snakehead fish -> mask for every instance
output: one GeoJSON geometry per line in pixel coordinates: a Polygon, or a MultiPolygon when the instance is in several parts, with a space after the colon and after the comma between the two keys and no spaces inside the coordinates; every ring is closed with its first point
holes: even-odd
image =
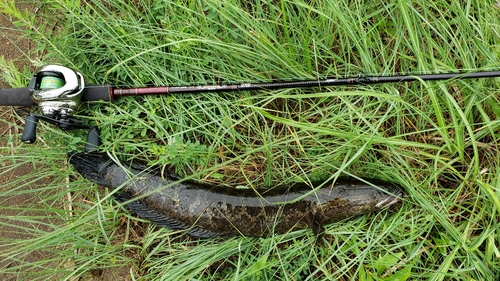
{"type": "Polygon", "coordinates": [[[81,175],[103,186],[114,188],[121,187],[117,198],[122,201],[140,197],[126,206],[140,216],[156,223],[161,226],[176,230],[186,230],[190,236],[202,238],[231,235],[266,236],[273,234],[282,234],[295,229],[312,228],[315,233],[323,232],[323,225],[350,217],[376,211],[400,201],[403,192],[396,186],[390,183],[370,180],[373,186],[353,179],[339,179],[334,183],[323,183],[315,192],[311,192],[315,185],[297,184],[287,187],[279,187],[258,193],[252,189],[237,189],[169,178],[165,179],[158,173],[150,171],[136,163],[128,166],[115,164],[106,154],[91,153],[87,154],[73,152],[69,155],[69,161],[81,175]]]}

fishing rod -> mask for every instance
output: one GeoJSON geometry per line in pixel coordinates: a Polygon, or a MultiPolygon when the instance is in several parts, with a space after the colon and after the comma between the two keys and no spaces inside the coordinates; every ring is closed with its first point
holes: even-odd
{"type": "Polygon", "coordinates": [[[173,86],[160,86],[125,88],[112,85],[85,85],[84,78],[82,74],[62,65],[47,65],[38,70],[26,88],[0,89],[0,106],[29,106],[38,105],[42,110],[43,115],[31,114],[26,118],[25,126],[21,140],[27,143],[34,143],[36,139],[36,125],[39,119],[53,124],[64,130],[75,129],[90,129],[87,139],[86,151],[95,150],[99,144],[99,136],[97,128],[85,125],[83,121],[73,117],[72,114],[82,102],[103,100],[108,101],[113,101],[121,97],[133,96],[208,93],[259,90],[272,90],[290,88],[302,88],[325,87],[348,85],[363,85],[420,81],[429,81],[455,79],[468,79],[500,77],[500,70],[490,71],[464,72],[431,74],[413,74],[389,76],[363,75],[342,78],[330,77],[325,79],[311,80],[280,81],[276,82],[211,85],[173,86]]]}

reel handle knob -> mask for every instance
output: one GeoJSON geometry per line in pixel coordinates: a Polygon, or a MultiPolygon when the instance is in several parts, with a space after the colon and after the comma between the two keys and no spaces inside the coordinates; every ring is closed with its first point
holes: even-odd
{"type": "Polygon", "coordinates": [[[26,118],[24,128],[21,140],[26,143],[31,143],[29,144],[35,143],[36,139],[36,130],[38,119],[36,116],[30,115],[26,118]]]}
{"type": "Polygon", "coordinates": [[[98,147],[100,144],[100,136],[98,129],[94,127],[91,127],[89,131],[87,136],[85,148],[85,152],[89,153],[92,152],[96,151],[98,147]]]}

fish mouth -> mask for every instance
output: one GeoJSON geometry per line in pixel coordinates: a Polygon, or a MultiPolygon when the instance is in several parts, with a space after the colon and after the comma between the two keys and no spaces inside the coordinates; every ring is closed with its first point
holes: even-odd
{"type": "Polygon", "coordinates": [[[379,202],[375,205],[378,208],[384,208],[400,202],[402,202],[401,199],[403,196],[403,192],[400,190],[395,190],[391,193],[393,193],[393,195],[390,195],[386,198],[379,202]]]}
{"type": "Polygon", "coordinates": [[[68,153],[69,163],[72,164],[76,171],[77,171],[84,177],[101,185],[108,186],[111,184],[109,180],[106,177],[107,168],[113,163],[109,157],[104,153],[83,153],[72,151],[68,153]]]}

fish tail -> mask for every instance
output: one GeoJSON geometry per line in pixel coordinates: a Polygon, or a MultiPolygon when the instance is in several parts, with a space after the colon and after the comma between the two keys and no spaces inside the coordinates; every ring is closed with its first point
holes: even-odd
{"type": "Polygon", "coordinates": [[[83,153],[72,151],[68,153],[69,163],[73,165],[76,171],[86,178],[99,184],[105,186],[111,186],[111,182],[107,176],[107,168],[115,163],[104,153],[83,153]]]}

